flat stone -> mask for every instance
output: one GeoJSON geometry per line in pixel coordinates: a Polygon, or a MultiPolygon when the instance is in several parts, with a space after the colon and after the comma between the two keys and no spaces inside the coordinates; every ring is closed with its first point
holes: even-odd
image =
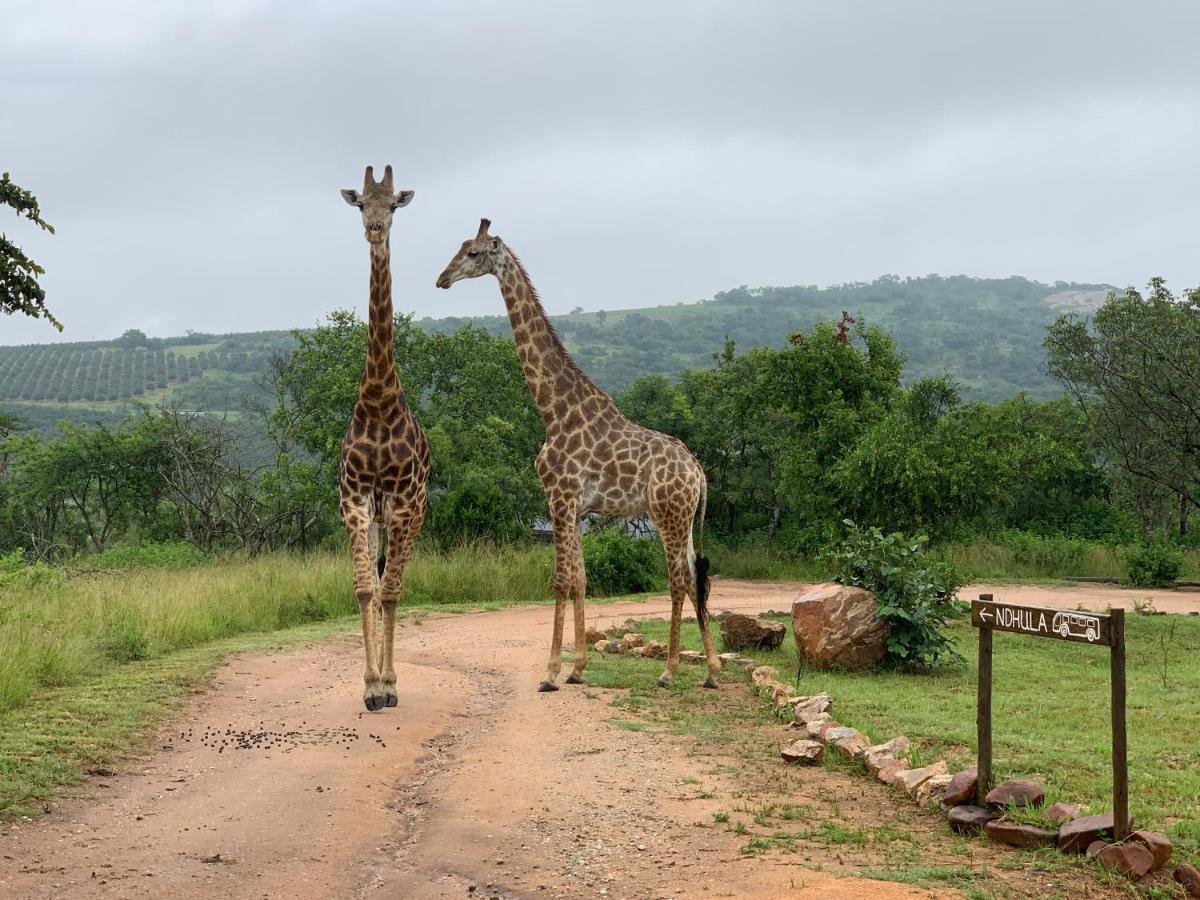
{"type": "Polygon", "coordinates": [[[944,789],[952,777],[947,774],[933,776],[921,785],[917,790],[915,799],[921,808],[941,805],[944,789]]]}
{"type": "Polygon", "coordinates": [[[781,751],[781,755],[784,760],[805,765],[814,765],[818,763],[823,755],[824,745],[818,741],[801,739],[796,741],[781,751]]]}
{"type": "Polygon", "coordinates": [[[783,623],[761,619],[735,613],[725,618],[720,625],[720,631],[722,643],[726,650],[733,651],[756,650],[775,650],[781,645],[788,630],[783,623]]]}
{"type": "Polygon", "coordinates": [[[984,832],[994,841],[1022,849],[1035,849],[1040,847],[1053,846],[1057,843],[1058,834],[1056,830],[1044,828],[1032,825],[995,819],[984,824],[984,832]]]}
{"type": "Polygon", "coordinates": [[[760,686],[768,682],[776,681],[777,677],[777,670],[771,666],[764,665],[754,669],[751,675],[752,680],[755,685],[760,686]]]}
{"type": "Polygon", "coordinates": [[[1110,844],[1098,853],[1098,858],[1101,864],[1135,880],[1142,878],[1154,867],[1154,857],[1150,850],[1140,843],[1125,843],[1123,844],[1110,844]]]}
{"type": "Polygon", "coordinates": [[[894,761],[880,768],[876,775],[877,779],[885,784],[890,784],[892,776],[901,771],[907,770],[906,763],[899,761],[894,761]]]}
{"type": "Polygon", "coordinates": [[[644,644],[644,638],[642,634],[638,633],[625,633],[620,640],[623,653],[634,648],[642,647],[644,644]]]}
{"type": "Polygon", "coordinates": [[[793,706],[793,719],[798,722],[806,723],[813,717],[829,713],[833,704],[833,699],[828,693],[822,693],[817,695],[803,698],[793,706]]]}
{"type": "Polygon", "coordinates": [[[1055,803],[1045,810],[1046,816],[1053,822],[1060,825],[1079,817],[1082,811],[1080,807],[1076,805],[1063,803],[1055,803]]]}
{"type": "Polygon", "coordinates": [[[999,815],[992,810],[977,806],[964,804],[955,806],[950,809],[948,816],[950,828],[957,833],[964,834],[979,834],[987,823],[996,819],[999,815]]]}
{"type": "Polygon", "coordinates": [[[594,626],[587,626],[585,633],[585,642],[594,646],[597,641],[604,640],[608,637],[604,632],[598,629],[594,626]]]}
{"type": "Polygon", "coordinates": [[[1172,855],[1173,845],[1170,839],[1162,833],[1144,830],[1140,830],[1130,834],[1130,840],[1143,845],[1151,852],[1154,860],[1151,871],[1155,871],[1165,865],[1172,855]]]}
{"type": "Polygon", "coordinates": [[[889,761],[906,756],[912,747],[908,738],[902,735],[892,739],[888,742],[874,745],[865,749],[862,754],[865,760],[868,769],[874,774],[889,761]]]}
{"type": "Polygon", "coordinates": [[[599,639],[592,644],[592,648],[597,652],[605,652],[607,647],[608,641],[607,639],[599,639]]]}
{"type": "Polygon", "coordinates": [[[622,648],[621,641],[614,639],[612,639],[605,642],[604,647],[604,652],[611,654],[618,654],[622,652],[622,648]]]}
{"type": "Polygon", "coordinates": [[[842,755],[849,759],[856,759],[860,757],[865,749],[870,743],[869,739],[863,734],[853,729],[849,729],[853,734],[839,736],[831,741],[835,749],[842,755]]]}
{"type": "Polygon", "coordinates": [[[990,806],[997,809],[1001,809],[1010,805],[1014,805],[1019,808],[1028,807],[1040,807],[1044,801],[1044,789],[1037,783],[1029,780],[1015,779],[1001,783],[988,792],[984,801],[990,806]]]}
{"type": "Polygon", "coordinates": [[[1091,858],[1098,856],[1101,851],[1108,845],[1106,841],[1102,840],[1095,840],[1089,844],[1086,851],[1086,857],[1091,858]]]}
{"type": "Polygon", "coordinates": [[[642,648],[644,657],[658,659],[665,658],[667,654],[667,648],[663,643],[656,640],[651,640],[642,648]]]}
{"type": "Polygon", "coordinates": [[[943,804],[950,807],[973,804],[976,799],[977,791],[977,776],[976,769],[972,768],[955,773],[946,786],[943,798],[943,804]]]}
{"type": "Polygon", "coordinates": [[[915,797],[917,789],[926,781],[937,775],[947,774],[947,765],[945,761],[939,761],[933,764],[917,769],[904,769],[893,774],[887,783],[891,786],[904,791],[911,797],[915,797]]]}
{"type": "Polygon", "coordinates": [[[833,721],[827,714],[823,714],[812,719],[803,726],[807,735],[811,738],[816,739],[820,737],[820,732],[823,727],[833,721]]]}
{"type": "Polygon", "coordinates": [[[705,657],[703,653],[699,651],[689,650],[682,650],[679,654],[680,661],[691,663],[698,663],[704,661],[705,657]]]}
{"type": "Polygon", "coordinates": [[[842,725],[835,720],[832,719],[822,725],[818,730],[817,738],[823,741],[828,740],[828,735],[831,730],[843,727],[842,725]]]}
{"type": "Polygon", "coordinates": [[[1060,827],[1058,835],[1058,848],[1064,852],[1083,853],[1093,841],[1102,839],[1111,840],[1114,832],[1114,815],[1110,813],[1080,817],[1064,824],[1060,827]]]}
{"type": "Polygon", "coordinates": [[[1172,876],[1174,880],[1182,886],[1188,898],[1200,898],[1200,872],[1192,864],[1184,863],[1177,866],[1173,871],[1172,876]]]}

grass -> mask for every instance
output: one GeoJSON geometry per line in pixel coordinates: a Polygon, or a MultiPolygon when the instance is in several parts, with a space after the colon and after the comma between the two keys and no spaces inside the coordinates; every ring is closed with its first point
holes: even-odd
{"type": "MultiPolygon", "coordinates": [[[[1112,810],[1108,652],[1095,648],[996,632],[994,638],[994,762],[997,778],[1030,777],[1045,785],[1048,804],[1061,801],[1081,804],[1089,813],[1112,810]]],[[[1200,681],[1200,617],[1146,616],[1127,617],[1128,724],[1131,810],[1138,825],[1166,832],[1175,844],[1177,860],[1200,863],[1200,681]]],[[[952,771],[974,765],[976,690],[976,633],[965,620],[953,623],[950,633],[969,665],[930,674],[822,672],[808,667],[799,669],[797,694],[828,692],[835,698],[834,717],[881,742],[903,733],[914,742],[913,760],[920,765],[946,758],[952,771]]],[[[704,667],[684,665],[679,671],[678,712],[671,717],[655,711],[651,686],[662,662],[601,655],[588,670],[588,680],[597,685],[633,688],[615,704],[631,711],[642,710],[664,722],[663,730],[714,738],[737,731],[738,720],[693,713],[704,667]]],[[[781,680],[792,681],[798,671],[794,645],[789,638],[778,652],[750,654],[779,670],[781,680]]],[[[648,639],[666,640],[667,623],[652,619],[639,626],[648,639]]],[[[700,646],[696,624],[684,625],[683,640],[688,647],[700,646]]]]}
{"type": "MultiPolygon", "coordinates": [[[[941,544],[933,550],[934,555],[953,564],[971,581],[1011,582],[1060,579],[1070,576],[1101,577],[1125,580],[1126,574],[1119,547],[1064,538],[1034,539],[1026,534],[1019,540],[994,542],[983,538],[968,544],[941,544]]],[[[1185,550],[1181,580],[1200,580],[1200,549],[1185,550]]]]}
{"type": "MultiPolygon", "coordinates": [[[[46,567],[0,570],[0,712],[18,707],[39,690],[80,684],[116,665],[161,657],[168,653],[241,634],[273,631],[357,613],[347,556],[342,554],[279,555],[251,559],[231,558],[189,567],[147,568],[74,576],[46,567]]],[[[550,548],[502,549],[472,545],[450,553],[427,552],[414,555],[407,572],[403,606],[444,606],[457,603],[486,608],[547,599],[552,563],[550,548]]]]}

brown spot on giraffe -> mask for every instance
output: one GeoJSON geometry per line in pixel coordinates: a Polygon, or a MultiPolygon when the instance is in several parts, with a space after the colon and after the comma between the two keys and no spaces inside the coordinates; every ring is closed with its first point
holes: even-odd
{"type": "Polygon", "coordinates": [[[393,192],[392,166],[387,166],[382,182],[374,182],[372,167],[366,168],[363,191],[342,190],[346,202],[362,211],[366,239],[370,246],[370,276],[367,360],[351,422],[341,448],[340,511],[350,537],[354,566],[354,591],[359,604],[365,655],[364,704],[372,711],[397,704],[393,645],[396,607],[401,590],[404,569],[425,515],[429,452],[424,434],[412,418],[394,365],[394,329],[389,240],[393,211],[410,203],[413,191],[393,192]],[[376,566],[386,536],[386,561],[381,569],[376,566]]]}
{"type": "Polygon", "coordinates": [[[684,600],[691,595],[701,627],[708,667],[706,686],[715,687],[720,665],[706,617],[707,561],[697,557],[693,545],[693,521],[699,513],[702,543],[706,480],[702,467],[681,442],[631,422],[618,411],[611,399],[588,379],[571,358],[552,327],[524,266],[501,239],[488,233],[490,223],[484,219],[475,238],[465,241],[436,282],[438,287],[449,288],[455,281],[491,274],[498,278],[525,377],[546,426],[546,440],[534,463],[547,497],[555,538],[555,614],[547,676],[538,689],[554,691],[561,666],[561,648],[566,602],[573,602],[575,633],[575,661],[568,683],[581,683],[587,657],[583,603],[586,583],[580,539],[580,518],[591,512],[623,517],[647,513],[658,529],[667,559],[672,601],[668,662],[659,684],[668,685],[679,667],[679,633],[684,600]]]}

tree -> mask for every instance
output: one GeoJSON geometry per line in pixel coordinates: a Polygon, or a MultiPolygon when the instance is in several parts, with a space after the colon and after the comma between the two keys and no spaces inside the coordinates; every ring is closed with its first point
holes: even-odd
{"type": "MultiPolygon", "coordinates": [[[[1153,278],[1146,296],[1131,287],[1121,294],[1111,293],[1091,321],[1070,315],[1060,317],[1050,326],[1045,342],[1049,372],[1064,385],[1088,417],[1100,448],[1132,478],[1143,483],[1151,492],[1173,497],[1175,524],[1181,536],[1187,533],[1189,513],[1200,503],[1200,289],[1187,290],[1182,298],[1174,296],[1161,278],[1153,278]]],[[[1153,504],[1141,507],[1144,537],[1148,539],[1156,526],[1153,504]]]]}
{"type": "MultiPolygon", "coordinates": [[[[7,314],[21,313],[34,318],[44,318],[60,332],[64,327],[45,307],[45,290],[38,283],[38,276],[43,275],[45,270],[0,232],[0,312],[7,314]]],[[[36,196],[11,181],[9,173],[5,172],[0,177],[0,206],[8,206],[49,233],[54,234],[54,228],[42,218],[36,196]]]]}

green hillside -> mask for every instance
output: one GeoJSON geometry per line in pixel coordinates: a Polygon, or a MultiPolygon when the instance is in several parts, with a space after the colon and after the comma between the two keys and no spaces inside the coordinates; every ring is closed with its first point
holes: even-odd
{"type": "MultiPolygon", "coordinates": [[[[1088,312],[1103,300],[1105,285],[1036,283],[1023,278],[976,279],[963,276],[910,278],[884,277],[871,282],[827,287],[736,288],[699,303],[616,311],[578,312],[554,318],[556,325],[579,364],[603,387],[616,390],[645,373],[675,374],[685,368],[706,367],[728,338],[742,348],[783,345],[790,334],[820,320],[838,318],[843,310],[890,328],[908,359],[906,378],[912,379],[948,371],[965,386],[969,398],[996,400],[1023,390],[1041,398],[1056,393],[1056,386],[1044,375],[1041,343],[1046,325],[1063,310],[1088,312]]],[[[179,338],[149,338],[134,329],[115,341],[0,347],[0,411],[15,413],[34,429],[46,430],[63,418],[79,421],[115,421],[136,401],[156,403],[166,399],[190,409],[238,416],[249,402],[271,402],[262,381],[273,355],[290,350],[295,338],[287,331],[218,335],[193,333],[179,338]]],[[[497,334],[509,331],[506,317],[424,319],[419,323],[429,331],[452,331],[471,321],[497,334]]]]}

